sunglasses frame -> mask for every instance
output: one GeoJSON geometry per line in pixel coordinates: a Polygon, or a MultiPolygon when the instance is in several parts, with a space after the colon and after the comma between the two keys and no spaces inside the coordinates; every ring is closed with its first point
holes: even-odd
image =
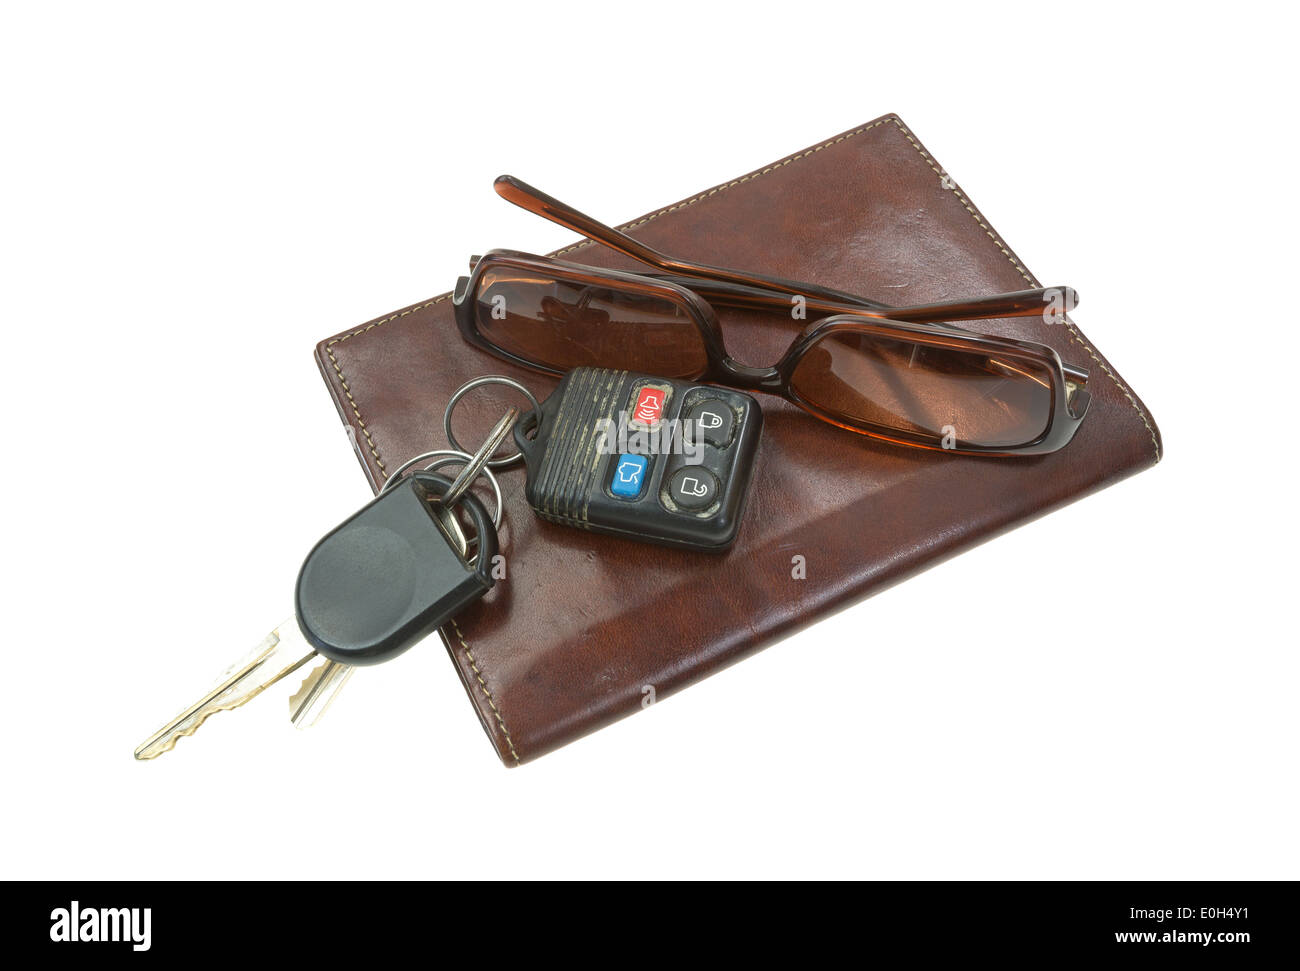
{"type": "MultiPolygon", "coordinates": [[[[809,299],[808,306],[815,310],[840,310],[808,324],[774,365],[762,368],[739,363],[729,354],[715,310],[693,287],[706,291],[717,303],[730,306],[790,307],[788,295],[738,283],[626,272],[567,262],[501,248],[474,259],[469,276],[459,278],[451,299],[458,327],[466,342],[507,361],[543,373],[562,375],[566,370],[543,365],[501,348],[480,332],[475,312],[477,287],[487,269],[504,267],[521,270],[587,286],[599,286],[667,300],[682,308],[700,330],[707,360],[701,373],[688,378],[779,396],[823,421],[879,440],[962,455],[999,456],[1031,456],[1057,451],[1071,440],[1088,409],[1087,371],[1064,365],[1055,349],[1040,343],[981,334],[940,323],[901,321],[883,315],[886,311],[840,303],[838,292],[833,299],[809,299]],[[803,398],[791,384],[793,372],[807,351],[825,337],[844,332],[997,356],[1046,368],[1052,376],[1052,408],[1044,433],[1032,441],[1017,446],[989,446],[957,440],[950,449],[925,436],[832,414],[803,398]]],[[[991,316],[981,308],[989,301],[964,301],[905,309],[919,316],[973,318],[991,316]]],[[[1031,309],[1041,314],[1041,291],[1025,291],[1026,300],[1036,297],[1031,309]]],[[[1003,316],[1006,300],[1020,295],[1001,295],[1003,316]]]]}

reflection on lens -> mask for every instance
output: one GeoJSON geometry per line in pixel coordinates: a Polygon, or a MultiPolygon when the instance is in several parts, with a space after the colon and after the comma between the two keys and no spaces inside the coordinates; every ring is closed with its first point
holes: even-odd
{"type": "Polygon", "coordinates": [[[798,362],[791,379],[791,387],[804,401],[846,424],[909,433],[943,444],[954,441],[973,446],[1007,448],[1026,445],[1042,437],[1050,422],[1053,397],[1051,369],[1044,364],[990,353],[886,338],[862,332],[842,331],[820,339],[798,362]]]}
{"type": "Polygon", "coordinates": [[[474,309],[481,334],[501,349],[536,364],[560,370],[583,366],[616,368],[641,371],[672,378],[695,378],[704,372],[707,361],[705,343],[696,323],[683,306],[665,297],[641,295],[510,267],[490,267],[480,277],[474,309]]]}

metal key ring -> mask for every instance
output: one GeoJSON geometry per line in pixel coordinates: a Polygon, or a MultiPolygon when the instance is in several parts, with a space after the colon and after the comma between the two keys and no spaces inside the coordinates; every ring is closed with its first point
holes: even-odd
{"type": "MultiPolygon", "coordinates": [[[[382,495],[397,484],[408,470],[420,463],[431,459],[436,460],[425,467],[427,471],[433,471],[453,461],[468,463],[475,457],[467,453],[459,450],[444,449],[431,451],[419,454],[406,461],[388,477],[378,494],[382,495]]],[[[490,469],[485,467],[479,473],[486,477],[492,489],[496,504],[493,520],[494,527],[500,528],[503,510],[502,494],[498,481],[490,469]]]]}
{"type": "Polygon", "coordinates": [[[519,416],[519,410],[512,406],[505,413],[472,458],[463,468],[453,481],[442,497],[443,505],[453,506],[470,487],[484,469],[491,456],[510,432],[519,416]]]}
{"type": "MultiPolygon", "coordinates": [[[[451,397],[443,414],[443,425],[445,436],[453,448],[463,452],[464,448],[455,437],[452,429],[451,420],[454,409],[465,394],[477,388],[491,384],[497,384],[509,387],[521,393],[527,399],[535,413],[540,414],[540,404],[532,393],[519,382],[503,375],[487,375],[469,381],[456,390],[451,397]]],[[[521,450],[513,454],[486,461],[486,465],[491,468],[499,468],[513,464],[524,456],[521,450]]]]}
{"type": "MultiPolygon", "coordinates": [[[[492,487],[497,506],[493,521],[493,525],[499,529],[502,512],[502,502],[500,488],[494,475],[489,469],[483,468],[479,473],[487,477],[492,487]]],[[[445,454],[425,467],[425,471],[436,471],[446,465],[454,463],[465,463],[464,453],[447,450],[445,454]]],[[[470,544],[474,542],[475,537],[470,537],[470,544]]]]}

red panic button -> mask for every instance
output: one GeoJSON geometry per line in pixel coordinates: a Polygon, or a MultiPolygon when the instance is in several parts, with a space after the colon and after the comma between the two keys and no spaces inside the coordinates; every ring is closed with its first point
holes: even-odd
{"type": "Polygon", "coordinates": [[[662,419],[666,394],[662,388],[644,387],[639,392],[632,414],[632,420],[652,427],[662,419]]]}

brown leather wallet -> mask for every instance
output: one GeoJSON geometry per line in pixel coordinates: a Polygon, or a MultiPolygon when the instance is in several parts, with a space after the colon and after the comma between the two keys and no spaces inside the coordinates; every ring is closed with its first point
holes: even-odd
{"type": "MultiPolygon", "coordinates": [[[[1073,441],[1058,453],[1026,458],[969,458],[872,441],[817,421],[777,398],[762,397],[765,425],[747,508],[735,547],[721,555],[659,548],[548,523],[526,505],[521,467],[501,474],[506,516],[500,535],[509,578],[444,630],[450,654],[497,752],[508,766],[525,762],[640,709],[648,685],[659,699],[844,606],[985,539],[1159,461],[1161,436],[1145,405],[1067,316],[1062,324],[1031,318],[979,321],[977,331],[1051,344],[1066,362],[1090,369],[1091,411],[1073,441]],[[791,576],[794,555],[804,556],[806,579],[791,576]],[[635,630],[655,630],[654,638],[628,638],[635,630]]],[[[676,256],[813,282],[898,305],[947,300],[1040,285],[959,187],[896,115],[888,115],[619,227],[676,256]]],[[[502,373],[520,380],[542,399],[557,380],[507,364],[466,344],[455,329],[448,293],[321,341],[316,357],[374,489],[409,456],[447,445],[438,418],[454,388],[478,374],[502,373]]],[[[775,361],[801,325],[750,311],[720,310],[731,352],[747,364],[775,361]]],[[[456,422],[485,429],[518,400],[508,388],[488,387],[465,400],[456,422]]],[[[557,251],[571,261],[636,270],[638,265],[599,245],[583,242],[557,251]]]]}

